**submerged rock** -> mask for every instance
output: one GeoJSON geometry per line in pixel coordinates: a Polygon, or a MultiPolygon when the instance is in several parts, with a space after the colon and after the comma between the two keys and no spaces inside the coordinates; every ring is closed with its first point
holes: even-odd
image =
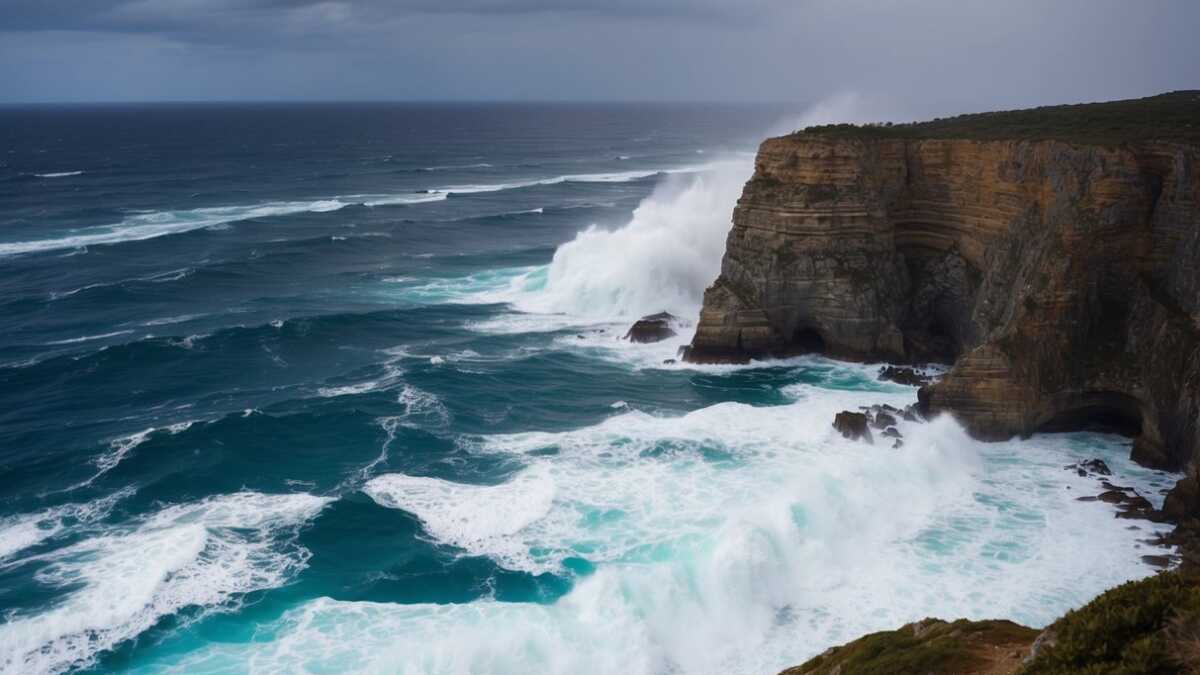
{"type": "Polygon", "coordinates": [[[931,383],[933,379],[911,368],[903,367],[887,366],[880,369],[878,379],[882,381],[889,381],[904,385],[920,387],[931,383]]]}
{"type": "Polygon", "coordinates": [[[665,311],[660,313],[644,316],[633,324],[624,337],[624,339],[637,343],[651,343],[658,342],[676,335],[672,327],[673,323],[677,322],[677,318],[665,311]]]}
{"type": "Polygon", "coordinates": [[[868,416],[863,413],[847,411],[843,411],[836,414],[833,426],[844,438],[851,440],[863,440],[869,444],[873,444],[873,438],[868,423],[868,416]]]}
{"type": "Polygon", "coordinates": [[[897,422],[896,418],[888,412],[883,411],[879,411],[874,417],[871,423],[871,426],[877,429],[884,429],[896,426],[897,422]]]}
{"type": "Polygon", "coordinates": [[[1065,467],[1068,470],[1073,470],[1080,476],[1096,475],[1101,476],[1111,476],[1111,471],[1104,461],[1097,458],[1079,462],[1065,467]]]}

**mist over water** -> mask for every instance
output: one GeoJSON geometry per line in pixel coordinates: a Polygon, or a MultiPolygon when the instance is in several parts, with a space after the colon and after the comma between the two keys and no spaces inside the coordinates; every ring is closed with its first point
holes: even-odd
{"type": "Polygon", "coordinates": [[[688,339],[704,290],[717,276],[731,217],[763,130],[865,117],[873,107],[848,94],[797,116],[762,108],[421,106],[172,110],[150,118],[129,110],[11,120],[32,129],[0,176],[0,306],[0,457],[0,673],[93,672],[770,673],[859,635],[928,616],[1002,617],[1038,626],[1116,583],[1153,573],[1141,560],[1159,526],[1115,519],[1111,505],[1076,500],[1101,488],[1063,466],[1095,456],[1156,503],[1173,477],[1132,465],[1125,438],[1065,433],[989,445],[972,441],[952,419],[902,424],[903,450],[846,442],[829,427],[837,411],[873,404],[907,405],[916,390],[876,380],[877,367],[811,357],[736,366],[665,364],[688,339]],[[619,339],[634,318],[666,309],[682,319],[680,336],[640,346],[619,339]],[[174,129],[198,129],[182,154],[174,129]]]}
{"type": "Polygon", "coordinates": [[[708,170],[697,174],[668,176],[634,210],[629,222],[611,231],[591,225],[572,240],[558,247],[547,269],[525,282],[514,302],[518,309],[546,313],[557,312],[603,320],[634,318],[661,310],[692,319],[698,314],[702,292],[718,275],[726,236],[730,228],[732,207],[753,170],[751,158],[741,157],[710,165],[708,170]]]}

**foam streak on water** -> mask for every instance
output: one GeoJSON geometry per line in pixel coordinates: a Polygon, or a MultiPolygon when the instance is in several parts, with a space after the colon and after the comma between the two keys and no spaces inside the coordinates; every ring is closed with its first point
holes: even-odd
{"type": "MultiPolygon", "coordinates": [[[[978,618],[1004,616],[1038,626],[1118,581],[1151,573],[1139,560],[1138,542],[1154,527],[1133,532],[1104,504],[1074,500],[1098,487],[1060,467],[1076,457],[1074,449],[1052,437],[1032,443],[983,444],[973,441],[948,417],[926,424],[904,423],[905,449],[844,441],[827,424],[837,410],[862,402],[904,404],[911,393],[840,393],[806,386],[794,388],[797,403],[767,408],[723,402],[677,418],[625,412],[599,425],[562,433],[526,433],[478,438],[473,451],[520,457],[527,467],[500,485],[480,486],[392,473],[375,478],[364,489],[378,504],[415,513],[431,537],[476,555],[487,555],[513,570],[560,571],[582,558],[599,568],[555,604],[392,605],[315,600],[289,613],[269,630],[277,638],[265,644],[213,647],[196,654],[196,668],[251,660],[268,672],[335,667],[373,672],[476,673],[482,672],[707,673],[771,673],[840,641],[929,615],[978,618]]],[[[1103,440],[1113,460],[1124,448],[1103,440]]]]}
{"type": "Polygon", "coordinates": [[[280,585],[304,567],[308,552],[288,543],[286,535],[315,515],[329,500],[308,495],[268,495],[245,492],[164,508],[133,529],[96,536],[44,557],[51,563],[37,575],[43,585],[70,589],[56,608],[32,616],[15,618],[0,626],[0,644],[4,644],[0,672],[23,673],[51,672],[91,664],[97,654],[143,632],[160,618],[190,607],[216,609],[238,594],[280,585]]]}

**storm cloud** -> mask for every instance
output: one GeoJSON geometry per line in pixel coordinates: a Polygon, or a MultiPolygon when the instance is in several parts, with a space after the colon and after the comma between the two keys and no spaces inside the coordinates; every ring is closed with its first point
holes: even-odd
{"type": "Polygon", "coordinates": [[[253,100],[607,100],[810,101],[841,92],[856,91],[896,118],[1000,107],[1136,96],[1200,86],[1200,4],[1192,0],[989,0],[607,0],[0,0],[0,101],[253,100]]]}

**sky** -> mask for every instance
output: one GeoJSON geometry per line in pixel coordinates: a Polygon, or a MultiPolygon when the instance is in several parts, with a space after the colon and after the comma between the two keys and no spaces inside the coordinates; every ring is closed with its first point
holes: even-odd
{"type": "Polygon", "coordinates": [[[1133,97],[1200,86],[1200,0],[141,0],[0,0],[0,102],[215,100],[633,101],[807,102],[851,91],[903,116],[1133,97]]]}

